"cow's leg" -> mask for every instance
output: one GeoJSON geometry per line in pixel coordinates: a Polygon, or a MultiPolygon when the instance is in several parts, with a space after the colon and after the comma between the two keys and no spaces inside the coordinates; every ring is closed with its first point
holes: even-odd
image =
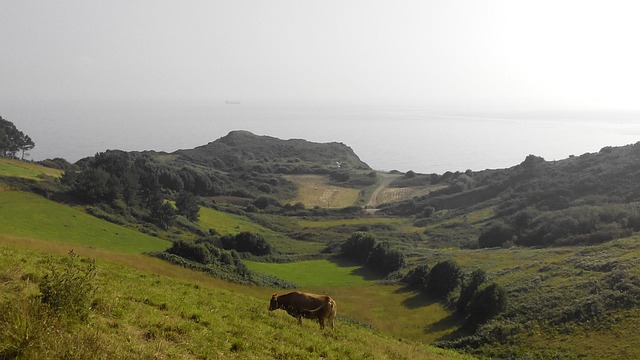
{"type": "Polygon", "coordinates": [[[320,317],[318,319],[320,325],[320,329],[324,329],[325,325],[324,322],[324,318],[320,317]]]}
{"type": "Polygon", "coordinates": [[[302,315],[298,315],[297,317],[299,325],[300,326],[302,326],[302,315]]]}

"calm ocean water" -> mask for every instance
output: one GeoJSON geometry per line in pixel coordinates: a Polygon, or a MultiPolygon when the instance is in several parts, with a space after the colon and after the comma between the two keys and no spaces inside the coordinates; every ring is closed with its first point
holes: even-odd
{"type": "Polygon", "coordinates": [[[268,135],[284,139],[299,138],[317,142],[341,142],[351,147],[362,160],[377,170],[411,170],[427,173],[504,168],[518,164],[530,153],[550,160],[558,160],[588,152],[596,152],[605,146],[620,146],[640,141],[640,114],[628,113],[511,112],[503,111],[462,112],[455,109],[435,109],[426,107],[376,106],[313,106],[186,103],[87,103],[5,104],[0,106],[0,116],[12,122],[35,141],[37,147],[30,152],[30,159],[39,160],[60,156],[72,162],[108,149],[172,151],[196,147],[218,139],[233,130],[247,130],[259,135],[268,135]]]}

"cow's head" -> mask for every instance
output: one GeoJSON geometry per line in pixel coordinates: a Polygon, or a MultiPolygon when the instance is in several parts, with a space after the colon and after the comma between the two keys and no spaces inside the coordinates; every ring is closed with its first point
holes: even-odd
{"type": "Polygon", "coordinates": [[[278,297],[276,293],[274,293],[270,301],[269,311],[271,311],[275,310],[279,308],[278,303],[278,297]]]}

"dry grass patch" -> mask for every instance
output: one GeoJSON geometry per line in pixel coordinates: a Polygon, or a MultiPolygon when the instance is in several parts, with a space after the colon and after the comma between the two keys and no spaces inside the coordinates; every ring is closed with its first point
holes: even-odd
{"type": "Polygon", "coordinates": [[[328,177],[320,175],[290,175],[284,177],[295,184],[299,190],[297,196],[289,201],[291,204],[299,202],[303,203],[307,207],[338,208],[342,208],[356,205],[359,199],[359,190],[355,189],[339,187],[330,184],[328,177]]]}

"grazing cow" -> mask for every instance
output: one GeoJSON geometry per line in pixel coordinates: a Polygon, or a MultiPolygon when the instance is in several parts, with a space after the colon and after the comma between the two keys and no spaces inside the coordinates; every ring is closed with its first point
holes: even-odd
{"type": "Polygon", "coordinates": [[[273,294],[270,303],[269,310],[283,309],[290,315],[296,318],[301,326],[302,324],[302,318],[317,319],[321,329],[324,329],[325,319],[329,319],[332,329],[334,329],[334,321],[336,314],[336,303],[331,297],[324,295],[319,295],[295,291],[287,294],[281,295],[273,294]]]}

